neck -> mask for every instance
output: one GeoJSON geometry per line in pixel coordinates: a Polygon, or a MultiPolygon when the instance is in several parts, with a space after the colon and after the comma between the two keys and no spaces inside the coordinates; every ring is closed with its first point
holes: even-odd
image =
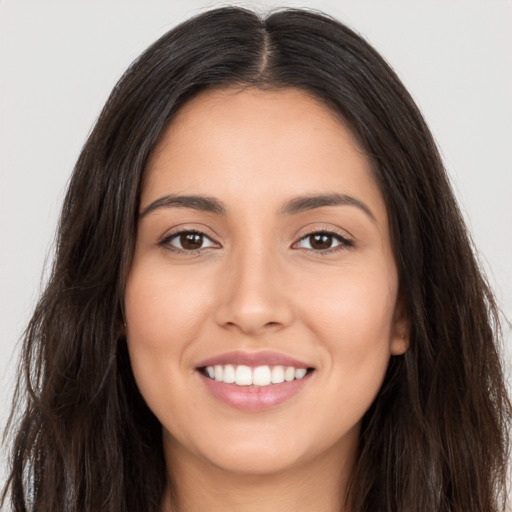
{"type": "Polygon", "coordinates": [[[167,454],[168,470],[172,484],[169,489],[165,501],[166,505],[163,512],[196,512],[200,510],[211,512],[260,512],[264,510],[278,510],[282,512],[350,512],[345,504],[348,477],[354,461],[354,452],[341,460],[339,450],[333,449],[329,455],[282,471],[268,474],[234,473],[219,468],[206,461],[191,457],[181,457],[179,453],[167,454]]]}

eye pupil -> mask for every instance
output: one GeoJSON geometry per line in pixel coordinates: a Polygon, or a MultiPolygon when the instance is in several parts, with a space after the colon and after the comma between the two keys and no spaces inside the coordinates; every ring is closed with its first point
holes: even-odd
{"type": "Polygon", "coordinates": [[[200,249],[203,244],[203,235],[196,233],[185,233],[180,236],[180,241],[181,245],[184,249],[191,250],[200,249]]]}
{"type": "Polygon", "coordinates": [[[331,248],[333,239],[332,235],[326,234],[319,233],[311,235],[310,240],[311,247],[314,249],[319,249],[319,250],[331,248]]]}

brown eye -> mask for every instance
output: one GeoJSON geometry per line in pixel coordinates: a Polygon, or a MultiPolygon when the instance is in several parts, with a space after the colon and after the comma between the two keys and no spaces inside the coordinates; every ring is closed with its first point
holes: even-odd
{"type": "Polygon", "coordinates": [[[186,250],[195,250],[200,249],[203,243],[203,235],[196,233],[186,233],[179,236],[179,240],[182,248],[186,250]]]}
{"type": "Polygon", "coordinates": [[[333,236],[328,234],[314,234],[310,236],[310,244],[313,249],[319,250],[323,250],[331,248],[333,241],[333,236]]]}
{"type": "Polygon", "coordinates": [[[219,246],[203,233],[194,231],[183,231],[181,232],[175,233],[167,237],[160,242],[160,245],[165,246],[172,250],[186,252],[198,251],[207,248],[219,246]]]}
{"type": "Polygon", "coordinates": [[[298,241],[296,245],[298,248],[311,250],[314,251],[332,251],[354,246],[351,240],[345,238],[338,234],[329,232],[315,232],[317,233],[312,233],[305,236],[298,241]]]}

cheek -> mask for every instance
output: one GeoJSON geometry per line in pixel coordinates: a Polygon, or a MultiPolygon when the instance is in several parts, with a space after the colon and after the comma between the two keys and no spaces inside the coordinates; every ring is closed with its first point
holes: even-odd
{"type": "MultiPolygon", "coordinates": [[[[343,335],[362,340],[375,341],[382,341],[383,337],[389,338],[394,316],[397,298],[398,278],[393,259],[389,254],[386,258],[386,251],[382,247],[380,251],[373,251],[354,258],[331,274],[323,276],[324,280],[321,286],[316,288],[317,292],[315,297],[311,299],[311,303],[321,304],[320,309],[324,311],[324,321],[335,329],[336,325],[343,335]]],[[[321,311],[316,312],[321,315],[321,311]]]]}
{"type": "Polygon", "coordinates": [[[125,296],[125,308],[129,337],[139,344],[143,344],[149,348],[165,351],[181,346],[194,336],[197,330],[201,325],[201,321],[207,307],[206,302],[208,295],[204,287],[200,287],[195,283],[190,283],[190,275],[183,275],[175,270],[167,271],[150,261],[132,269],[127,284],[125,296]]]}
{"type": "Polygon", "coordinates": [[[371,393],[376,393],[385,373],[391,353],[391,346],[397,289],[396,271],[387,265],[368,265],[363,268],[345,268],[337,275],[316,283],[307,297],[310,312],[302,315],[309,320],[309,326],[321,343],[327,359],[333,370],[332,375],[339,378],[339,382],[349,383],[355,389],[356,384],[371,393]]]}
{"type": "Polygon", "coordinates": [[[156,262],[149,259],[138,265],[134,263],[128,279],[125,294],[125,311],[127,327],[127,342],[132,369],[139,389],[154,413],[163,404],[173,399],[167,390],[175,389],[179,392],[182,382],[176,377],[186,370],[187,353],[205,321],[207,306],[205,302],[207,295],[204,288],[191,286],[190,279],[175,270],[171,273],[156,262]]]}
{"type": "Polygon", "coordinates": [[[378,272],[370,274],[352,269],[337,279],[326,280],[316,293],[309,294],[310,313],[307,317],[309,321],[309,329],[313,331],[323,353],[326,366],[318,375],[322,380],[322,388],[329,391],[320,395],[315,405],[316,411],[311,415],[323,418],[326,442],[335,440],[337,436],[358,424],[375,399],[381,386],[389,363],[396,291],[392,273],[378,272]]]}

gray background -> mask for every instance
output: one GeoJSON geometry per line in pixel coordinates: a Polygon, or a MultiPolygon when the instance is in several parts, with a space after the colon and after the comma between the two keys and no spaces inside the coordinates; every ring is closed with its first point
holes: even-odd
{"type": "MultiPolygon", "coordinates": [[[[175,2],[151,0],[127,1],[90,1],[0,0],[0,385],[0,427],[5,423],[15,375],[17,342],[44,282],[44,262],[51,257],[52,241],[65,186],[80,149],[113,85],[130,62],[150,43],[180,21],[203,9],[220,3],[191,0],[175,2]]],[[[512,2],[508,0],[400,0],[339,0],[236,2],[264,10],[281,5],[310,6],[332,14],[362,33],[391,63],[420,106],[438,142],[480,256],[506,316],[512,319],[512,2]]],[[[511,360],[512,340],[507,327],[507,362],[511,360]]],[[[4,481],[0,448],[0,488],[4,481]]]]}

